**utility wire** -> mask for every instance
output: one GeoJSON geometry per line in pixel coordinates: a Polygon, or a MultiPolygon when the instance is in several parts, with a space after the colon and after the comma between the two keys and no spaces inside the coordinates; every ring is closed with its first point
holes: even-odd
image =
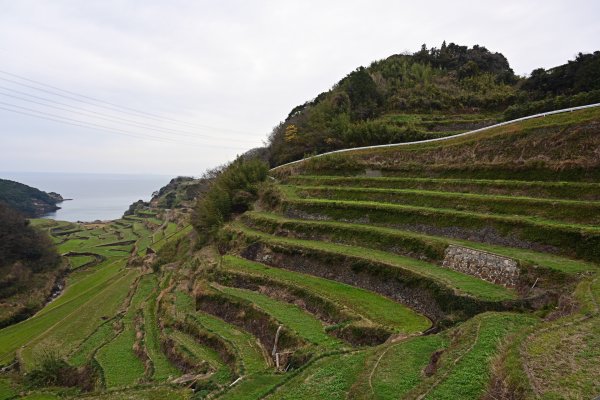
{"type": "MultiPolygon", "coordinates": [[[[160,128],[136,121],[87,110],[79,107],[74,107],[64,103],[58,102],[42,97],[30,95],[26,93],[14,90],[0,86],[0,89],[4,90],[8,90],[45,101],[66,106],[67,108],[57,106],[52,104],[48,104],[7,93],[0,91],[0,95],[39,105],[64,111],[93,118],[97,118],[111,122],[114,122],[169,134],[173,134],[189,138],[195,138],[218,139],[218,138],[210,136],[190,133],[186,134],[178,131],[167,128],[160,128]],[[84,110],[82,111],[75,111],[68,108],[72,108],[76,110],[84,110]]],[[[250,143],[254,143],[253,141],[247,140],[235,140],[250,143]]]]}
{"type": "Polygon", "coordinates": [[[133,137],[140,139],[147,140],[156,141],[164,143],[185,143],[183,144],[207,148],[215,148],[233,150],[245,150],[247,149],[234,147],[209,145],[187,142],[180,142],[159,136],[145,135],[120,130],[98,124],[88,123],[69,118],[57,116],[24,107],[16,106],[8,103],[0,102],[0,109],[11,112],[24,115],[65,124],[75,126],[107,132],[109,133],[133,137]],[[21,111],[3,107],[2,105],[21,109],[26,111],[21,111]]]}
{"type": "MultiPolygon", "coordinates": [[[[4,86],[0,86],[0,89],[4,90],[49,102],[84,111],[92,113],[109,117],[115,119],[130,122],[141,124],[151,127],[156,127],[146,123],[131,119],[114,116],[109,114],[92,111],[88,109],[71,105],[71,104],[61,102],[51,99],[34,95],[28,93],[4,86]]],[[[191,137],[202,137],[214,139],[222,139],[221,137],[217,137],[200,134],[190,131],[186,131],[178,129],[166,128],[161,127],[160,129],[163,129],[179,133],[183,133],[188,134],[193,136],[191,137]]],[[[247,140],[235,139],[239,141],[243,141],[252,142],[247,140]]],[[[92,106],[96,107],[95,105],[92,106]]]]}
{"type": "Polygon", "coordinates": [[[95,104],[69,96],[67,96],[41,88],[29,85],[9,79],[0,77],[1,80],[8,81],[23,86],[73,100],[92,105],[131,115],[133,113],[140,114],[146,118],[152,119],[158,121],[170,121],[182,125],[186,125],[189,127],[193,127],[205,129],[209,129],[241,134],[247,134],[249,133],[225,128],[221,128],[205,125],[191,123],[150,113],[133,108],[106,101],[93,97],[81,94],[67,90],[19,75],[2,70],[0,70],[0,73],[6,75],[39,85],[63,92],[73,96],[77,96],[98,103],[108,105],[106,106],[95,104]]]}

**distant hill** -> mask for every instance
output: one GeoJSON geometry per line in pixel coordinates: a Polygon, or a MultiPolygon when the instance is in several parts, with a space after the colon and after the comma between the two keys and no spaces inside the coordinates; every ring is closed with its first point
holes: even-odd
{"type": "Polygon", "coordinates": [[[24,184],[10,180],[0,179],[0,202],[4,203],[13,209],[18,211],[28,217],[38,217],[61,208],[56,205],[64,200],[62,196],[54,192],[48,193],[24,184]]]}
{"type": "Polygon", "coordinates": [[[547,70],[541,68],[534,70],[528,79],[515,75],[507,60],[501,53],[493,52],[482,46],[469,47],[445,42],[439,48],[423,46],[420,51],[412,54],[397,54],[372,63],[367,67],[359,67],[335,84],[331,89],[292,109],[286,118],[274,129],[269,138],[268,151],[271,166],[299,159],[305,155],[352,147],[423,140],[479,128],[499,121],[555,109],[600,102],[600,52],[579,55],[566,64],[547,70]]]}

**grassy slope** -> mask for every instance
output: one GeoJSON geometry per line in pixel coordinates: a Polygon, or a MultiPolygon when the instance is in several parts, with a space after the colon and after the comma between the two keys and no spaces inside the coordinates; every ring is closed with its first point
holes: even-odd
{"type": "Polygon", "coordinates": [[[143,306],[143,312],[145,332],[145,344],[148,355],[152,361],[153,365],[153,370],[152,379],[156,381],[164,381],[170,377],[174,377],[180,375],[180,371],[171,364],[162,351],[159,336],[159,330],[156,312],[156,306],[158,288],[155,286],[148,299],[143,306]]]}
{"type": "Polygon", "coordinates": [[[186,313],[192,313],[197,323],[208,331],[218,335],[233,344],[243,365],[245,373],[249,374],[263,371],[269,366],[256,339],[250,334],[237,328],[214,316],[200,312],[195,313],[195,307],[193,299],[188,294],[181,292],[177,292],[176,302],[177,310],[186,313]]]}
{"type": "Polygon", "coordinates": [[[317,361],[312,365],[297,376],[293,378],[284,386],[280,388],[273,394],[267,397],[267,399],[312,399],[316,400],[325,399],[331,400],[347,398],[347,394],[355,380],[356,376],[360,373],[364,365],[367,352],[362,351],[352,353],[330,356],[317,361]]]}
{"type": "MultiPolygon", "coordinates": [[[[235,228],[247,236],[272,243],[308,248],[328,252],[340,254],[350,257],[383,263],[399,269],[405,269],[417,274],[433,279],[460,292],[485,300],[506,300],[516,298],[516,294],[508,289],[452,270],[439,267],[433,264],[377,250],[370,249],[366,251],[363,247],[339,245],[332,243],[276,237],[254,230],[238,224],[233,224],[235,228]]],[[[414,314],[407,309],[407,315],[414,314]]]]}
{"type": "Polygon", "coordinates": [[[520,351],[520,358],[526,366],[526,373],[533,395],[540,396],[545,399],[575,398],[590,398],[600,393],[600,277],[597,275],[580,283],[575,293],[576,298],[581,306],[578,312],[559,319],[542,324],[539,329],[522,339],[520,351]]]}
{"type": "Polygon", "coordinates": [[[580,200],[600,200],[600,183],[574,182],[565,181],[561,182],[530,181],[490,179],[448,179],[401,177],[352,177],[317,175],[298,175],[286,178],[286,182],[293,185],[304,186],[366,187],[364,188],[405,189],[465,193],[527,196],[537,198],[546,198],[580,200]]]}
{"type": "Polygon", "coordinates": [[[339,155],[317,158],[307,163],[282,168],[276,172],[282,175],[290,171],[311,173],[339,169],[339,173],[353,168],[354,172],[370,168],[377,168],[392,173],[399,173],[403,176],[438,176],[456,178],[482,178],[505,179],[594,181],[598,176],[598,170],[591,168],[594,164],[594,150],[598,145],[599,138],[590,132],[591,127],[600,119],[600,109],[596,108],[569,113],[560,114],[524,121],[445,141],[398,146],[379,149],[356,150],[339,155]]]}
{"type": "Polygon", "coordinates": [[[151,275],[146,275],[141,278],[135,293],[132,298],[128,309],[122,321],[123,325],[123,329],[118,336],[99,350],[96,357],[103,370],[106,386],[110,387],[127,386],[136,383],[144,375],[144,365],[133,350],[136,334],[134,324],[134,320],[137,310],[142,307],[144,302],[151,294],[156,285],[156,281],[151,275]]]}
{"type": "Polygon", "coordinates": [[[262,275],[289,282],[314,292],[321,296],[330,299],[351,309],[366,319],[405,333],[412,333],[426,330],[430,326],[430,322],[425,318],[412,313],[407,314],[406,308],[400,304],[375,293],[338,282],[282,269],[274,268],[232,256],[224,256],[224,267],[255,274],[262,275]]]}
{"type": "Polygon", "coordinates": [[[217,353],[212,349],[206,346],[201,345],[191,336],[179,331],[172,331],[169,335],[175,342],[189,351],[199,363],[206,360],[214,370],[214,373],[211,378],[217,383],[224,384],[231,381],[231,374],[228,366],[224,364],[217,353]]]}
{"type": "Polygon", "coordinates": [[[450,208],[461,210],[504,215],[517,215],[552,220],[559,222],[586,225],[597,225],[600,221],[600,201],[589,201],[554,199],[540,199],[531,197],[517,196],[459,193],[422,190],[344,187],[310,186],[286,186],[287,191],[292,190],[304,198],[323,198],[333,200],[371,201],[439,208],[450,208]]]}
{"type": "Polygon", "coordinates": [[[30,341],[20,352],[21,360],[26,368],[32,365],[37,353],[48,346],[58,348],[64,356],[74,351],[81,342],[87,338],[103,322],[103,318],[109,317],[115,314],[125,298],[131,284],[137,275],[137,271],[124,271],[122,277],[90,299],[73,313],[61,320],[59,324],[54,325],[34,340],[30,341]],[[80,316],[85,314],[86,318],[80,316]]]}
{"type": "Polygon", "coordinates": [[[81,306],[89,302],[96,296],[126,274],[122,271],[122,263],[116,262],[96,269],[84,275],[76,276],[73,284],[68,284],[64,294],[44,308],[35,316],[18,324],[0,330],[0,363],[4,364],[10,362],[14,356],[14,352],[19,348],[42,334],[49,329],[71,315],[78,312],[81,306]]]}
{"type": "Polygon", "coordinates": [[[285,326],[292,329],[293,331],[308,342],[326,349],[334,349],[344,345],[341,341],[325,333],[323,324],[312,315],[305,312],[298,306],[274,300],[267,296],[259,293],[248,290],[229,287],[221,287],[220,290],[229,295],[248,300],[275,318],[285,326]]]}
{"type": "MultiPolygon", "coordinates": [[[[399,247],[404,242],[412,243],[417,242],[424,249],[432,247],[431,251],[439,253],[449,244],[459,245],[482,250],[538,265],[570,274],[594,270],[598,268],[593,264],[579,260],[575,260],[548,253],[542,253],[530,250],[494,245],[483,243],[422,234],[403,230],[370,225],[332,221],[323,221],[303,220],[287,218],[277,214],[261,212],[249,212],[244,215],[252,221],[265,222],[271,227],[284,228],[292,231],[297,230],[317,236],[322,234],[326,237],[334,238],[337,242],[360,243],[365,247],[381,248],[387,242],[392,242],[399,247]],[[346,238],[353,238],[350,242],[346,238]]],[[[414,247],[407,249],[414,252],[414,247]]]]}

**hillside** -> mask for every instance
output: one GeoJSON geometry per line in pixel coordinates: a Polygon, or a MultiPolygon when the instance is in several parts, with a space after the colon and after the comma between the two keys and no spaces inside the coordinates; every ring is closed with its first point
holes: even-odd
{"type": "Polygon", "coordinates": [[[71,268],[64,293],[33,318],[0,331],[0,363],[20,366],[0,375],[1,400],[22,392],[49,399],[85,397],[91,399],[205,399],[391,399],[480,399],[589,398],[600,392],[600,359],[596,350],[600,323],[598,274],[600,233],[600,188],[597,182],[598,158],[584,150],[596,144],[600,111],[591,109],[521,122],[446,141],[349,152],[276,169],[270,174],[260,161],[241,158],[218,172],[197,205],[193,231],[183,210],[143,210],[106,224],[76,224],[37,219],[34,224],[48,231],[71,268]],[[540,164],[541,144],[550,157],[540,164]],[[497,157],[484,157],[496,147],[497,157]]]}
{"type": "MultiPolygon", "coordinates": [[[[600,396],[600,106],[516,122],[440,141],[355,150],[312,158],[271,169],[263,160],[267,151],[259,149],[206,173],[201,179],[178,177],[155,193],[150,203],[135,203],[120,220],[94,224],[33,220],[30,224],[48,233],[69,269],[61,295],[28,320],[0,329],[0,400],[20,399],[223,399],[228,400],[291,399],[585,399],[600,396]]],[[[526,79],[515,77],[504,57],[480,47],[469,49],[454,45],[393,57],[351,74],[328,92],[292,112],[272,137],[268,153],[273,164],[340,147],[446,136],[492,124],[511,112],[548,107],[553,101],[578,102],[595,95],[596,53],[526,79]],[[326,108],[341,103],[341,112],[326,108]],[[325,140],[333,133],[340,142],[325,140]]]]}
{"type": "Polygon", "coordinates": [[[287,118],[276,127],[270,135],[268,147],[271,166],[299,159],[306,155],[352,147],[423,140],[450,135],[490,125],[496,122],[550,110],[600,102],[600,52],[578,55],[574,60],[550,70],[535,69],[529,78],[518,77],[513,72],[506,58],[481,46],[468,47],[444,42],[440,48],[427,48],[424,44],[420,51],[412,54],[398,54],[372,63],[367,67],[359,67],[335,84],[332,89],[291,110],[287,118]]]}
{"type": "Polygon", "coordinates": [[[47,193],[24,184],[9,180],[0,179],[0,201],[12,208],[20,212],[27,217],[39,217],[61,208],[56,205],[64,200],[58,193],[47,193]]]}

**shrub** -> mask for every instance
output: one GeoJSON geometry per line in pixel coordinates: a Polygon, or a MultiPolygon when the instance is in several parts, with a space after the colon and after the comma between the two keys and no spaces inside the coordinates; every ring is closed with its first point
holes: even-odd
{"type": "Polygon", "coordinates": [[[268,165],[262,161],[257,159],[246,160],[240,157],[219,172],[208,191],[199,199],[194,211],[192,223],[198,234],[201,242],[206,242],[214,235],[220,226],[231,218],[232,214],[245,212],[258,197],[259,183],[265,181],[268,173],[268,165]]]}

